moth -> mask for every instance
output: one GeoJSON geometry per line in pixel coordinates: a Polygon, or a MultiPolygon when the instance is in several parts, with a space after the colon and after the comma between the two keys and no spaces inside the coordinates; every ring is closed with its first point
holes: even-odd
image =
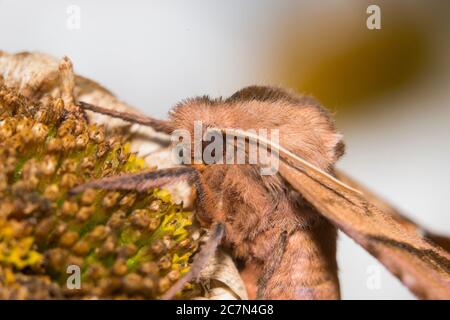
{"type": "Polygon", "coordinates": [[[227,98],[212,99],[206,96],[185,100],[172,109],[167,120],[159,120],[133,113],[121,112],[82,102],[76,102],[80,108],[141,124],[169,134],[182,129],[194,136],[194,122],[201,120],[205,131],[233,135],[244,140],[244,145],[231,141],[234,147],[248,151],[252,145],[265,148],[279,159],[278,170],[275,175],[262,175],[260,171],[261,163],[232,164],[197,162],[168,169],[103,178],[76,187],[72,192],[77,193],[90,188],[99,188],[111,190],[143,190],[161,187],[182,180],[188,181],[196,189],[196,217],[202,226],[211,230],[211,236],[194,257],[191,268],[162,298],[171,299],[187,282],[197,279],[209,256],[220,246],[230,251],[241,267],[241,275],[245,282],[250,298],[273,299],[340,299],[340,292],[336,259],[336,247],[337,229],[341,230],[379,260],[419,298],[434,299],[450,299],[450,254],[431,240],[432,236],[425,235],[418,226],[405,218],[394,209],[333,167],[344,152],[344,145],[329,113],[315,100],[281,88],[252,86],[243,89],[227,98]],[[276,129],[279,133],[279,142],[274,142],[247,129],[276,129]]]}

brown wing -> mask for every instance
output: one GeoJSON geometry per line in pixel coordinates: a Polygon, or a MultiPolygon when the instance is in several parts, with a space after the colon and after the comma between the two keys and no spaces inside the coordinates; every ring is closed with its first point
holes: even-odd
{"type": "Polygon", "coordinates": [[[420,298],[431,299],[450,299],[450,254],[425,238],[412,229],[407,227],[371,203],[363,193],[349,186],[317,168],[284,148],[256,135],[241,130],[227,129],[210,129],[247,138],[269,147],[280,155],[279,171],[280,175],[324,216],[379,260],[415,294],[420,298]]]}
{"type": "Polygon", "coordinates": [[[322,214],[331,221],[340,229],[362,246],[379,260],[415,294],[420,298],[435,299],[450,299],[450,255],[443,249],[428,241],[414,230],[410,230],[368,201],[364,196],[344,187],[333,179],[303,167],[288,157],[286,162],[280,162],[279,173],[322,214]]]}
{"type": "Polygon", "coordinates": [[[430,240],[439,245],[448,252],[450,252],[450,237],[445,236],[434,233],[419,225],[417,223],[406,216],[397,209],[383,199],[360,184],[343,172],[335,169],[335,174],[338,179],[348,185],[354,188],[363,192],[366,199],[377,207],[385,213],[390,215],[396,221],[412,231],[422,235],[426,238],[430,240]]]}

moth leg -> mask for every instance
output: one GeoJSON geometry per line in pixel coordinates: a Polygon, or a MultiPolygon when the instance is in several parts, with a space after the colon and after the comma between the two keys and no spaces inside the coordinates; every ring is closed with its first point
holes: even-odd
{"type": "Polygon", "coordinates": [[[177,292],[181,291],[186,283],[193,280],[198,281],[198,279],[202,270],[205,266],[208,261],[209,257],[213,255],[216,251],[218,246],[219,246],[225,230],[224,224],[220,222],[215,224],[212,228],[210,237],[195,256],[190,268],[188,272],[171,287],[161,298],[164,300],[168,300],[173,298],[177,292]]]}
{"type": "MultiPolygon", "coordinates": [[[[214,208],[214,201],[212,201],[212,195],[199,172],[194,167],[178,167],[156,171],[132,174],[128,174],[100,179],[89,182],[76,187],[69,192],[72,194],[80,193],[89,188],[98,188],[110,190],[130,190],[143,191],[149,189],[163,186],[184,178],[189,182],[193,184],[197,192],[197,202],[199,209],[196,215],[197,219],[202,223],[210,224],[214,220],[220,219],[223,217],[217,214],[218,210],[214,208]]],[[[164,294],[163,299],[171,299],[177,292],[181,291],[186,283],[192,280],[197,280],[201,271],[206,264],[209,258],[216,250],[224,234],[224,225],[221,223],[216,223],[212,228],[211,236],[196,255],[188,273],[179,280],[164,294]]]]}
{"type": "Polygon", "coordinates": [[[268,282],[272,277],[274,273],[279,266],[281,262],[283,256],[286,250],[288,235],[287,231],[281,232],[278,242],[272,255],[270,260],[265,264],[260,277],[257,283],[258,287],[257,295],[257,299],[263,299],[268,282]]]}
{"type": "Polygon", "coordinates": [[[113,110],[88,103],[79,101],[77,105],[84,110],[89,110],[98,113],[107,115],[111,117],[118,118],[128,122],[139,124],[146,126],[152,127],[154,130],[164,132],[170,134],[172,131],[168,121],[160,120],[155,119],[147,116],[129,112],[119,111],[113,110]]]}
{"type": "Polygon", "coordinates": [[[179,167],[175,168],[172,168],[148,172],[144,172],[132,174],[126,174],[98,179],[80,185],[70,190],[70,194],[76,194],[85,191],[86,189],[95,188],[110,190],[128,190],[141,192],[149,189],[156,188],[172,183],[189,176],[193,174],[193,168],[187,167],[179,167]]]}
{"type": "Polygon", "coordinates": [[[140,192],[154,188],[159,188],[172,183],[184,180],[193,185],[197,193],[196,201],[199,209],[196,215],[197,219],[204,225],[210,225],[213,220],[220,221],[223,217],[218,210],[215,209],[212,193],[198,170],[192,167],[182,167],[171,168],[148,172],[144,172],[132,174],[126,174],[94,180],[80,185],[70,190],[70,194],[76,194],[84,191],[90,188],[96,188],[110,190],[127,190],[140,192]]]}

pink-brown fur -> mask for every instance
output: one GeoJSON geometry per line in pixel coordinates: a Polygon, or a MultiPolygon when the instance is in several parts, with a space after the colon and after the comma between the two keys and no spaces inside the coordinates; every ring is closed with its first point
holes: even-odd
{"type": "MultiPolygon", "coordinates": [[[[202,178],[211,190],[217,213],[211,220],[224,222],[226,229],[223,245],[229,248],[235,257],[244,261],[243,277],[247,279],[250,294],[254,295],[255,282],[260,277],[265,264],[270,260],[282,232],[287,231],[289,235],[287,245],[280,264],[274,272],[264,292],[264,298],[289,299],[339,298],[339,289],[335,256],[336,244],[336,229],[316,213],[314,209],[286,184],[280,176],[261,176],[256,166],[246,165],[212,164],[205,167],[202,173],[202,178]]],[[[327,112],[309,99],[305,99],[279,89],[271,89],[277,94],[272,99],[246,98],[245,99],[213,100],[204,97],[186,100],[173,109],[170,116],[170,124],[173,129],[189,129],[192,135],[194,121],[202,121],[204,126],[209,127],[251,129],[278,129],[280,134],[280,144],[284,147],[325,171],[330,171],[342,152],[341,135],[337,133],[327,112]]]]}

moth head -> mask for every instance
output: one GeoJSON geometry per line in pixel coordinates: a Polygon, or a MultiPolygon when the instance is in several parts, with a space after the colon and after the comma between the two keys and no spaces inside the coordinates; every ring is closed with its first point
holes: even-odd
{"type": "MultiPolygon", "coordinates": [[[[213,143],[218,143],[217,138],[208,138],[208,129],[220,125],[220,117],[216,112],[220,110],[217,107],[217,101],[211,99],[205,96],[184,100],[173,108],[169,115],[171,125],[173,129],[171,137],[172,143],[174,147],[178,147],[175,151],[177,157],[181,157],[185,165],[187,161],[189,164],[204,165],[211,164],[211,161],[205,161],[203,155],[213,143]]],[[[221,136],[220,143],[225,143],[221,136]]],[[[215,151],[212,151],[213,155],[216,156],[215,151]]]]}
{"type": "MultiPolygon", "coordinates": [[[[191,159],[194,160],[195,152],[200,149],[202,153],[213,141],[205,141],[208,128],[235,129],[249,130],[257,133],[266,132],[270,139],[272,132],[277,132],[280,145],[318,167],[324,170],[329,170],[344,152],[344,145],[342,141],[342,135],[337,132],[331,115],[311,98],[305,99],[284,91],[277,91],[277,95],[272,99],[265,97],[261,98],[247,94],[237,98],[235,93],[230,99],[212,99],[205,96],[186,100],[178,104],[170,113],[170,121],[175,133],[184,132],[183,137],[189,136],[191,148],[191,159]],[[283,98],[283,94],[290,94],[289,99],[283,98]],[[195,150],[195,141],[197,141],[197,150],[195,150]]],[[[227,140],[223,137],[223,144],[227,146],[227,140]]],[[[258,87],[261,91],[266,87],[258,87]]],[[[171,141],[179,142],[175,138],[171,141]]]]}

